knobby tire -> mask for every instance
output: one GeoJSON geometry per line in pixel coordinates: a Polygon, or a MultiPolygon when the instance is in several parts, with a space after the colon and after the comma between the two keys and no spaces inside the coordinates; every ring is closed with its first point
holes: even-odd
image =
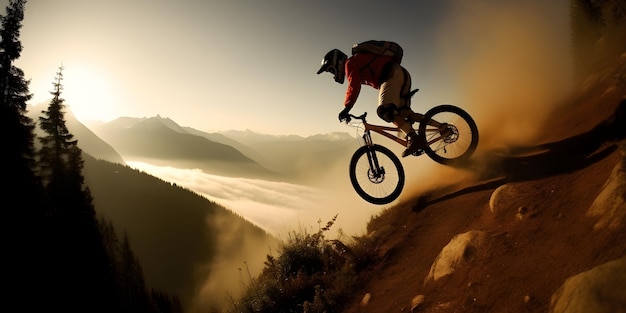
{"type": "Polygon", "coordinates": [[[434,107],[425,113],[423,119],[420,123],[418,130],[419,135],[424,137],[427,142],[435,141],[424,148],[424,152],[434,161],[441,164],[448,165],[459,163],[469,159],[476,149],[478,144],[478,129],[476,124],[472,118],[467,112],[456,106],[444,104],[434,107]],[[448,123],[454,130],[454,134],[444,137],[437,131],[431,131],[435,128],[428,123],[432,120],[442,123],[448,123]]]}
{"type": "Polygon", "coordinates": [[[401,194],[405,181],[405,175],[403,167],[398,157],[392,151],[385,147],[374,143],[372,146],[365,145],[356,150],[350,162],[349,172],[352,185],[359,196],[368,202],[380,205],[389,203],[395,200],[401,194]],[[384,169],[384,175],[376,176],[374,170],[369,165],[376,160],[380,168],[384,169]]]}

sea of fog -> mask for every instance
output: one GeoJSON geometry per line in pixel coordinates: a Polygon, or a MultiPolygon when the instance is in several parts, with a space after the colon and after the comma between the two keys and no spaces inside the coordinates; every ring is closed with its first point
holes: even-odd
{"type": "Polygon", "coordinates": [[[381,211],[381,207],[368,204],[358,197],[353,190],[335,187],[326,189],[316,188],[301,185],[257,179],[225,177],[208,174],[198,169],[187,169],[159,166],[136,161],[125,162],[131,167],[193,191],[241,216],[271,234],[282,237],[292,231],[298,232],[302,230],[315,231],[322,227],[337,214],[337,219],[332,229],[339,231],[347,235],[360,235],[364,233],[366,225],[373,215],[381,211]]]}

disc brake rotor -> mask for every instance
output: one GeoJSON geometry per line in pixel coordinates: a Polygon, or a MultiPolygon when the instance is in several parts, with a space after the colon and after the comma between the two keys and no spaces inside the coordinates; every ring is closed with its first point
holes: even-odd
{"type": "Polygon", "coordinates": [[[379,173],[373,173],[375,172],[370,169],[368,171],[368,177],[371,182],[375,184],[379,184],[383,182],[384,180],[384,169],[381,167],[379,171],[379,173]]]}

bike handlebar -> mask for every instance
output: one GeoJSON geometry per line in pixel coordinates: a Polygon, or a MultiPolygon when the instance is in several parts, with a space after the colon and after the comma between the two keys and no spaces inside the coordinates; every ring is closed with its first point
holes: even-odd
{"type": "Polygon", "coordinates": [[[362,115],[358,116],[352,115],[354,114],[349,114],[350,117],[361,120],[365,120],[365,118],[367,114],[367,112],[364,112],[362,115]]]}
{"type": "Polygon", "coordinates": [[[352,114],[348,114],[348,118],[344,119],[343,122],[344,120],[346,124],[350,122],[351,118],[357,119],[362,121],[365,122],[366,122],[367,111],[366,113],[365,111],[362,115],[358,116],[352,114]]]}

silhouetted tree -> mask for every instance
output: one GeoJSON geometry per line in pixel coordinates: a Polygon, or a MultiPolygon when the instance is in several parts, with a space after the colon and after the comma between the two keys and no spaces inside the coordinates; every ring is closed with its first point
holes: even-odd
{"type": "Polygon", "coordinates": [[[123,283],[120,277],[119,262],[121,250],[118,238],[113,224],[110,220],[106,220],[104,217],[100,217],[98,223],[104,247],[108,260],[108,270],[115,284],[115,297],[119,300],[117,301],[121,306],[123,302],[122,297],[122,285],[123,283]]]}
{"type": "Polygon", "coordinates": [[[142,268],[139,260],[131,249],[130,240],[127,234],[125,232],[120,251],[121,253],[119,262],[120,274],[123,284],[121,285],[123,292],[122,291],[123,308],[125,312],[149,312],[155,309],[157,307],[152,307],[151,299],[146,286],[142,268]]]}
{"type": "Polygon", "coordinates": [[[23,71],[13,64],[20,56],[22,48],[19,38],[21,26],[24,15],[25,0],[11,0],[6,8],[6,14],[0,16],[0,134],[3,147],[0,162],[3,184],[0,195],[2,199],[2,236],[3,258],[2,280],[5,287],[3,306],[8,307],[18,307],[27,311],[35,301],[31,301],[33,285],[37,285],[40,280],[42,237],[40,233],[43,220],[43,202],[41,186],[34,170],[34,122],[26,116],[26,103],[32,96],[29,92],[29,81],[25,80],[23,71]]]}
{"type": "Polygon", "coordinates": [[[124,233],[124,240],[120,242],[112,223],[101,218],[99,222],[101,231],[109,259],[110,269],[116,284],[116,291],[120,308],[118,312],[131,312],[135,313],[146,312],[154,312],[165,313],[169,311],[159,311],[155,303],[148,291],[145,282],[143,271],[138,258],[135,255],[131,248],[129,237],[124,233]]]}
{"type": "Polygon", "coordinates": [[[155,290],[153,289],[151,293],[153,299],[158,309],[158,312],[165,313],[184,313],[181,302],[179,298],[175,296],[171,297],[166,293],[159,290],[155,290]]]}
{"type": "Polygon", "coordinates": [[[62,66],[55,76],[54,87],[51,93],[53,97],[46,111],[42,111],[43,115],[39,117],[39,123],[44,135],[38,139],[41,143],[41,148],[38,154],[38,163],[41,177],[48,195],[54,215],[73,215],[77,213],[78,206],[82,206],[80,215],[87,215],[91,221],[95,213],[92,205],[90,192],[84,185],[84,178],[82,174],[84,163],[81,156],[82,152],[78,145],[78,141],[73,139],[73,135],[68,130],[64,116],[64,100],[61,96],[63,88],[62,82],[63,78],[62,66]],[[70,212],[63,212],[66,208],[70,212]]]}
{"type": "Polygon", "coordinates": [[[63,282],[62,287],[57,287],[48,300],[61,308],[73,311],[109,312],[118,311],[119,305],[114,280],[109,267],[109,261],[99,228],[89,189],[84,185],[82,152],[66,125],[64,115],[64,100],[61,95],[63,88],[62,82],[63,76],[61,66],[53,83],[52,99],[47,109],[39,119],[40,126],[45,134],[40,138],[41,148],[38,154],[38,162],[49,208],[49,223],[46,229],[48,233],[46,237],[49,241],[47,255],[52,267],[48,273],[49,283],[53,285],[63,282]]]}
{"type": "Polygon", "coordinates": [[[20,57],[22,48],[19,38],[21,25],[24,15],[24,8],[25,0],[12,0],[6,10],[6,16],[0,16],[2,25],[0,32],[0,101],[1,119],[0,124],[2,128],[3,144],[9,149],[4,149],[2,167],[3,178],[10,183],[3,188],[6,194],[5,200],[22,199],[16,203],[22,204],[26,201],[23,197],[32,197],[34,192],[38,192],[33,170],[34,160],[34,126],[32,120],[26,116],[27,101],[32,97],[28,90],[29,81],[25,81],[23,71],[12,64],[20,57]]]}

